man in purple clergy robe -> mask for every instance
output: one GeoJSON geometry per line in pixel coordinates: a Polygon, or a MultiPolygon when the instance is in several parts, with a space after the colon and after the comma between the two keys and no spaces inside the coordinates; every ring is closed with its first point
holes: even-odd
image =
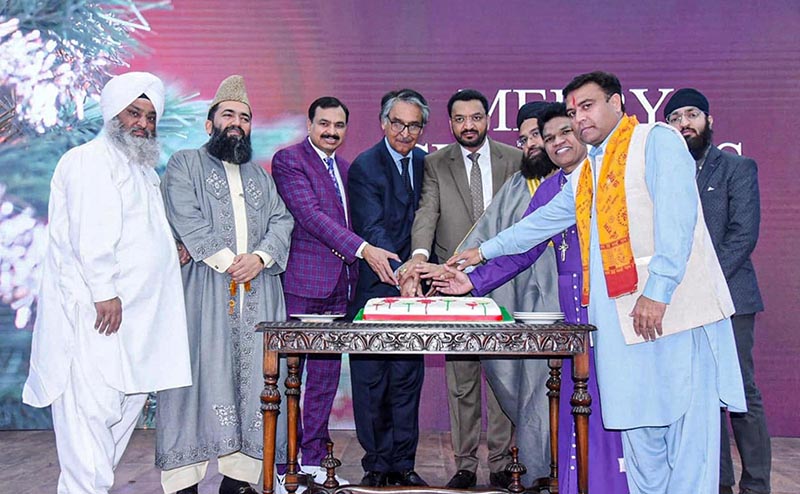
{"type": "MultiPolygon", "coordinates": [[[[400,260],[395,254],[369,244],[352,231],[346,191],[348,162],[334,153],[344,142],[349,115],[347,107],[335,97],[325,96],[313,101],[308,110],[308,138],[275,154],[272,161],[272,174],[279,193],[295,220],[288,261],[283,280],[287,314],[344,314],[353,295],[358,275],[358,259],[364,259],[382,282],[397,284],[388,259],[400,260]]],[[[303,471],[314,476],[316,482],[323,483],[327,474],[320,464],[327,452],[326,446],[329,439],[328,423],[339,381],[341,362],[340,355],[308,355],[305,359],[306,374],[304,400],[300,428],[300,443],[303,471]]]]}
{"type": "MultiPolygon", "coordinates": [[[[542,183],[534,195],[524,215],[528,215],[550,201],[570,179],[572,172],[577,169],[586,158],[586,148],[573,132],[564,103],[550,106],[539,117],[538,125],[548,157],[560,168],[559,172],[542,183]]],[[[604,494],[626,494],[628,490],[622,462],[622,446],[619,432],[604,429],[600,419],[590,420],[589,435],[591,466],[589,473],[589,492],[604,494]]],[[[572,226],[550,239],[555,247],[560,307],[565,314],[566,323],[588,324],[587,308],[580,305],[582,269],[576,226],[572,226]]],[[[532,265],[545,250],[548,242],[543,242],[525,253],[493,259],[468,274],[452,271],[458,284],[439,288],[441,292],[451,294],[465,293],[470,290],[474,296],[482,296],[502,285],[532,265]]],[[[568,378],[562,380],[559,439],[559,492],[569,494],[577,493],[577,467],[575,451],[574,428],[569,401],[573,391],[573,382],[568,378]]],[[[593,399],[593,415],[599,418],[600,404],[592,349],[590,347],[590,368],[589,391],[593,399]]],[[[571,360],[564,359],[562,376],[571,376],[571,360]]]]}

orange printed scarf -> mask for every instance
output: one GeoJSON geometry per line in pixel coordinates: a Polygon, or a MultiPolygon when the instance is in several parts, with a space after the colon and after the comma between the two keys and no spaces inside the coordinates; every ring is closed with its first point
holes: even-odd
{"type": "MultiPolygon", "coordinates": [[[[603,269],[609,297],[613,298],[636,291],[638,280],[630,239],[625,187],[625,173],[629,146],[634,129],[638,124],[636,117],[623,115],[618,127],[609,140],[604,153],[603,161],[597,183],[596,216],[603,269]]],[[[582,305],[589,305],[589,259],[592,207],[594,192],[594,185],[591,161],[587,158],[583,165],[576,192],[576,222],[580,246],[583,276],[582,305]]]]}

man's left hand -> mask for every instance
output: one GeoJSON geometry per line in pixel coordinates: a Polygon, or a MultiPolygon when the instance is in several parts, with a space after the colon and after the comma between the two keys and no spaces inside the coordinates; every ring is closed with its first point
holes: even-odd
{"type": "Polygon", "coordinates": [[[246,253],[235,256],[232,265],[228,268],[227,273],[231,275],[233,281],[239,284],[249,282],[258,275],[264,267],[263,261],[258,255],[246,253]]]}
{"type": "Polygon", "coordinates": [[[632,312],[628,315],[633,318],[633,325],[635,333],[642,337],[647,341],[654,341],[657,337],[662,335],[662,322],[667,306],[667,304],[653,300],[642,295],[638,298],[632,312]]]}

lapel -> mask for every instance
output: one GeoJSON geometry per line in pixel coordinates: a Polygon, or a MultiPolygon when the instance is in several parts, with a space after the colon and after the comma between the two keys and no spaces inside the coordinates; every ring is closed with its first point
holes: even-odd
{"type": "Polygon", "coordinates": [[[447,163],[453,180],[466,208],[468,215],[472,215],[472,203],[468,179],[462,154],[460,145],[457,143],[453,143],[447,154],[444,158],[447,163]]]}
{"type": "Polygon", "coordinates": [[[697,183],[699,192],[702,196],[706,191],[709,180],[719,169],[719,165],[722,158],[721,152],[713,143],[712,146],[708,153],[702,169],[697,177],[697,183]]]}
{"type": "MultiPolygon", "coordinates": [[[[329,197],[336,204],[337,210],[342,214],[341,218],[345,219],[345,212],[343,207],[337,196],[332,177],[328,172],[326,166],[308,140],[307,138],[302,145],[306,155],[306,168],[311,175],[316,177],[321,184],[322,189],[317,192],[318,197],[329,197]]],[[[343,186],[346,190],[346,169],[338,158],[335,162],[340,174],[343,186]]],[[[340,192],[346,194],[345,189],[340,192]]],[[[313,182],[311,186],[316,186],[313,182]]]]}
{"type": "Polygon", "coordinates": [[[507,164],[505,161],[504,155],[501,149],[492,140],[487,137],[489,141],[490,153],[492,168],[492,181],[493,197],[496,195],[505,182],[507,177],[506,176],[507,164]]]}
{"type": "Polygon", "coordinates": [[[379,154],[382,167],[395,198],[400,204],[407,205],[409,202],[409,198],[401,175],[397,168],[396,164],[394,160],[386,147],[385,141],[381,140],[378,145],[379,147],[379,154]]]}

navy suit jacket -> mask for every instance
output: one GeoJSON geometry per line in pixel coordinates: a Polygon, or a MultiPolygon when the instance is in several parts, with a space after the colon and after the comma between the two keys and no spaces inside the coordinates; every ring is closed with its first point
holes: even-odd
{"type": "Polygon", "coordinates": [[[702,169],[696,178],[706,223],[721,266],[727,281],[737,314],[750,314],[764,310],[751,257],[757,242],[760,223],[760,201],[756,162],[749,158],[722,151],[712,144],[702,169]]]}
{"type": "MultiPolygon", "coordinates": [[[[403,260],[409,259],[411,252],[411,231],[415,212],[419,202],[422,185],[425,152],[415,147],[412,153],[413,181],[413,196],[407,193],[402,177],[382,138],[377,144],[362,153],[353,161],[349,170],[348,187],[353,230],[358,235],[372,245],[394,252],[403,260]]],[[[399,296],[399,292],[395,287],[381,282],[369,266],[362,259],[359,274],[355,298],[351,305],[350,316],[354,315],[370,298],[379,297],[399,296]]],[[[401,264],[395,261],[390,261],[392,267],[395,271],[401,264]]]]}

